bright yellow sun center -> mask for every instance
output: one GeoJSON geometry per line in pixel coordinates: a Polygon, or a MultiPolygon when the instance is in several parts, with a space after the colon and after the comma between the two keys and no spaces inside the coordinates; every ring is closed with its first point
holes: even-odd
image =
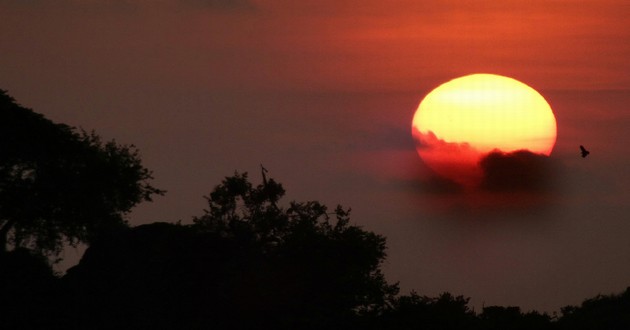
{"type": "Polygon", "coordinates": [[[418,152],[428,165],[438,172],[458,162],[475,165],[482,156],[496,149],[506,153],[523,149],[539,154],[550,155],[556,140],[556,121],[550,106],[542,96],[532,88],[512,78],[490,74],[473,74],[448,81],[430,92],[421,102],[413,118],[412,131],[417,143],[418,152]]]}
{"type": "Polygon", "coordinates": [[[422,100],[413,120],[413,126],[423,133],[431,131],[439,138],[447,142],[466,142],[481,152],[490,151],[496,148],[506,152],[522,149],[527,149],[533,152],[549,155],[555,142],[556,134],[556,122],[550,106],[540,94],[532,88],[512,78],[488,74],[475,74],[452,80],[434,89],[422,100]]]}

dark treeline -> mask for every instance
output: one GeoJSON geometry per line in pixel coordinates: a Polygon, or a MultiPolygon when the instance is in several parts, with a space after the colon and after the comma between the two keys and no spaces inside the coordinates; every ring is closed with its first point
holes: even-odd
{"type": "MultiPolygon", "coordinates": [[[[233,224],[226,228],[209,227],[202,216],[194,225],[156,223],[118,230],[105,235],[89,247],[78,265],[68,270],[65,276],[55,277],[46,259],[20,249],[5,253],[1,261],[0,282],[1,328],[26,329],[334,329],[627,329],[630,324],[630,288],[618,295],[598,296],[583,302],[581,306],[566,306],[557,317],[534,311],[525,312],[516,307],[489,306],[476,313],[468,304],[469,298],[444,293],[436,297],[421,296],[413,292],[405,295],[397,294],[396,286],[385,282],[377,268],[382,256],[381,237],[341,222],[315,222],[303,215],[283,233],[273,236],[248,223],[233,224]]],[[[318,211],[307,216],[323,215],[327,210],[317,203],[307,207],[318,211]]]]}
{"type": "Polygon", "coordinates": [[[599,296],[585,301],[579,306],[565,306],[558,315],[522,311],[517,307],[488,306],[477,312],[469,306],[469,298],[444,293],[434,298],[414,293],[400,294],[397,284],[387,283],[380,268],[386,257],[385,237],[350,224],[350,211],[339,206],[333,210],[315,201],[284,203],[284,187],[262,172],[262,184],[252,185],[246,174],[235,173],[216,186],[207,197],[208,206],[203,215],[194,218],[191,224],[159,223],[130,227],[123,216],[135,205],[163,192],[149,184],[151,172],[144,168],[135,149],[112,142],[102,143],[95,134],[77,133],[73,128],[54,123],[19,105],[4,92],[0,92],[0,250],[0,329],[480,329],[630,329],[630,288],[618,295],[599,296]],[[62,276],[54,273],[51,266],[64,244],[89,245],[79,263],[62,276]]]}

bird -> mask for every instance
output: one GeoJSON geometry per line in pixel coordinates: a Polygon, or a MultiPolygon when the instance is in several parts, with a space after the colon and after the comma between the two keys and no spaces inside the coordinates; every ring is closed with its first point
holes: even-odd
{"type": "Polygon", "coordinates": [[[580,145],[581,155],[582,158],[584,158],[590,154],[590,152],[583,147],[585,146],[580,145]]]}

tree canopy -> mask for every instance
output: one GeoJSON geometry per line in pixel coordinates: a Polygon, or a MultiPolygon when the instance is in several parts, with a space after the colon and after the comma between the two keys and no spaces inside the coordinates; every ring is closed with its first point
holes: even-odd
{"type": "Polygon", "coordinates": [[[54,123],[42,115],[20,105],[4,91],[0,90],[0,252],[11,248],[24,247],[43,253],[57,254],[64,243],[75,244],[79,242],[88,242],[101,231],[107,228],[126,224],[124,216],[137,204],[163,192],[149,184],[153,174],[142,165],[137,149],[132,145],[121,145],[113,141],[103,142],[97,134],[81,131],[63,124],[54,123]]]}
{"type": "Polygon", "coordinates": [[[92,323],[107,324],[106,329],[132,325],[139,328],[165,327],[180,328],[206,328],[210,326],[220,329],[311,329],[350,328],[366,317],[379,314],[398,291],[397,285],[388,284],[379,268],[385,257],[385,238],[349,223],[349,211],[339,207],[329,212],[326,206],[314,201],[283,203],[284,188],[271,178],[254,187],[245,174],[236,173],[214,188],[207,198],[208,210],[190,225],[158,223],[123,230],[97,241],[89,247],[79,265],[69,270],[64,280],[67,286],[69,304],[81,315],[80,328],[90,328],[92,323]],[[127,315],[113,320],[110,315],[127,315]]]}
{"type": "Polygon", "coordinates": [[[263,182],[255,187],[250,183],[246,173],[228,177],[206,197],[209,207],[203,216],[194,219],[194,224],[199,230],[214,233],[224,237],[231,237],[245,244],[256,247],[273,266],[273,284],[286,300],[276,300],[285,310],[309,320],[350,319],[357,315],[374,313],[384,308],[387,300],[398,292],[398,287],[387,283],[380,267],[385,258],[386,241],[384,237],[350,224],[350,210],[339,206],[331,211],[324,205],[316,201],[297,202],[293,201],[284,206],[278,205],[285,192],[281,184],[266,178],[263,168],[263,182]],[[307,305],[295,303],[296,296],[301,302],[309,301],[307,305]]]}

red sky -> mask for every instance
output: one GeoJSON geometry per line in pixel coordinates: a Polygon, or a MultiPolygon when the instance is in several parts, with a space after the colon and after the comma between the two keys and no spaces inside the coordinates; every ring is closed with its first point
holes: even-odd
{"type": "Polygon", "coordinates": [[[56,121],[95,130],[103,136],[138,145],[146,165],[155,171],[156,185],[169,191],[168,195],[138,209],[130,216],[131,224],[183,220],[202,213],[205,195],[224,177],[236,171],[249,171],[256,180],[260,162],[287,188],[289,200],[318,199],[334,207],[338,202],[353,208],[355,222],[388,237],[389,257],[385,269],[389,280],[400,282],[404,293],[412,289],[431,296],[444,290],[473,297],[473,304],[521,305],[524,309],[555,310],[599,293],[620,292],[630,284],[630,246],[627,242],[630,176],[627,171],[630,160],[625,143],[630,137],[630,19],[630,2],[622,0],[559,1],[373,1],[121,0],[99,1],[74,0],[0,1],[0,85],[21,103],[56,121]],[[462,194],[432,177],[416,155],[410,130],[411,117],[425,93],[450,79],[479,71],[513,77],[537,89],[552,104],[558,123],[558,142],[551,158],[563,169],[553,180],[553,193],[523,197],[482,193],[462,194]],[[579,144],[585,144],[592,152],[588,159],[579,159],[579,144]]]}

